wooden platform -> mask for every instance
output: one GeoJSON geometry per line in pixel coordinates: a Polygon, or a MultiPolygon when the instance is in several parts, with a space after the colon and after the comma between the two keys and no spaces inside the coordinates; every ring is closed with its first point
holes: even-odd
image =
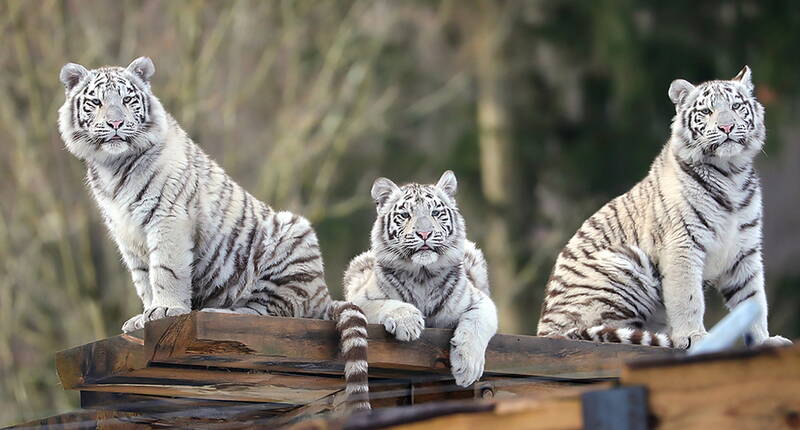
{"type": "Polygon", "coordinates": [[[436,403],[379,410],[370,413],[330,419],[309,420],[288,427],[293,430],[330,430],[372,428],[403,430],[439,429],[566,430],[632,430],[649,429],[670,430],[747,429],[800,429],[800,346],[730,352],[701,356],[642,361],[625,365],[619,382],[613,388],[594,385],[562,389],[551,393],[505,399],[436,403]]]}
{"type": "MultiPolygon", "coordinates": [[[[325,321],[208,313],[194,313],[152,322],[139,332],[120,335],[60,352],[56,356],[56,367],[64,388],[81,391],[81,411],[29,424],[34,427],[56,423],[59,429],[72,422],[81,422],[92,428],[127,426],[134,428],[170,425],[196,427],[245,428],[259,423],[288,424],[305,418],[340,412],[343,398],[342,362],[338,356],[338,338],[333,322],[325,321]]],[[[621,375],[624,362],[644,358],[669,358],[678,353],[671,349],[585,342],[502,334],[494,337],[487,350],[485,374],[481,381],[466,390],[453,384],[448,362],[450,330],[426,329],[418,341],[405,343],[397,341],[380,326],[372,325],[368,328],[371,399],[375,409],[449,400],[508,399],[523,395],[542,395],[563,389],[582,389],[588,385],[597,388],[607,387],[621,375]]]]}

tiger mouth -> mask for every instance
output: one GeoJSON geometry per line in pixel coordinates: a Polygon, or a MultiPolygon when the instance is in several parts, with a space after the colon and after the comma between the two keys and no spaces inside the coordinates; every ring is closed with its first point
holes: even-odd
{"type": "Polygon", "coordinates": [[[127,142],[127,139],[121,136],[117,135],[114,136],[105,140],[105,143],[120,142],[127,142]]]}
{"type": "Polygon", "coordinates": [[[428,250],[432,250],[432,248],[426,244],[424,245],[423,245],[419,248],[418,248],[416,252],[424,251],[428,250]]]}

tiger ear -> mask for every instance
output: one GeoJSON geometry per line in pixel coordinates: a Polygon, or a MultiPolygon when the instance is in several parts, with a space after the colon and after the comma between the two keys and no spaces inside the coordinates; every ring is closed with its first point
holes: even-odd
{"type": "Polygon", "coordinates": [[[371,195],[376,204],[379,210],[388,200],[394,191],[400,191],[399,187],[392,181],[384,177],[380,177],[374,181],[371,191],[371,195]]]}
{"type": "Polygon", "coordinates": [[[150,79],[155,71],[154,63],[152,61],[149,57],[139,57],[132,62],[126,69],[141,79],[144,83],[149,83],[150,79]]]}
{"type": "Polygon", "coordinates": [[[731,80],[736,81],[743,85],[747,89],[750,94],[752,94],[754,87],[752,80],[752,74],[751,69],[746,64],[741,71],[731,80]]]}
{"type": "Polygon", "coordinates": [[[456,194],[457,186],[457,180],[455,174],[450,170],[446,170],[442,175],[435,186],[445,192],[449,197],[454,198],[456,194]]]}
{"type": "Polygon", "coordinates": [[[685,99],[689,92],[695,88],[691,83],[685,80],[681,79],[677,79],[672,82],[669,88],[668,95],[672,102],[678,107],[685,99]]]}
{"type": "Polygon", "coordinates": [[[89,72],[84,66],[74,63],[67,63],[62,68],[60,72],[60,80],[65,87],[66,91],[68,91],[75,87],[84,77],[88,76],[89,72]]]}

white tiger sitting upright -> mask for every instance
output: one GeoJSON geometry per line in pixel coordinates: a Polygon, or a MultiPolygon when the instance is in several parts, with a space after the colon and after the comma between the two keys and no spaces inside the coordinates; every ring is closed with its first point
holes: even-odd
{"type": "Polygon", "coordinates": [[[706,337],[704,287],[717,288],[729,310],[748,300],[755,302],[760,309],[760,316],[749,329],[748,343],[779,346],[792,343],[787,338],[769,335],[761,240],[762,213],[760,180],[753,161],[765,142],[764,108],[754,96],[750,68],[745,66],[734,79],[707,81],[696,86],[680,78],[672,82],[667,92],[675,107],[671,137],[653,163],[647,176],[626,193],[612,200],[589,218],[569,241],[559,255],[547,286],[538,329],[538,336],[564,336],[577,339],[687,348],[706,337]]]}
{"type": "Polygon", "coordinates": [[[480,378],[483,372],[486,346],[497,330],[497,317],[495,305],[489,296],[489,286],[485,258],[473,242],[466,240],[465,223],[455,201],[457,183],[455,175],[447,170],[436,185],[409,184],[399,187],[389,179],[378,178],[372,188],[372,196],[377,205],[377,219],[373,226],[371,237],[371,249],[353,259],[344,275],[345,298],[362,308],[370,323],[381,324],[400,341],[411,341],[419,338],[424,327],[454,328],[450,354],[451,370],[457,384],[467,387],[480,378]]]}
{"type": "Polygon", "coordinates": [[[195,310],[292,317],[335,319],[340,332],[349,405],[355,409],[368,409],[366,318],[355,305],[332,300],[324,280],[322,259],[317,237],[309,222],[300,216],[284,211],[277,212],[245,191],[197,146],[166,111],[151,90],[149,82],[155,70],[152,61],[142,56],[127,67],[105,67],[92,70],[70,63],[62,68],[60,76],[66,90],[66,101],[59,111],[59,129],[69,151],[86,163],[88,186],[131,274],[144,311],[124,323],[124,332],[142,328],[146,322],[195,310]]]}

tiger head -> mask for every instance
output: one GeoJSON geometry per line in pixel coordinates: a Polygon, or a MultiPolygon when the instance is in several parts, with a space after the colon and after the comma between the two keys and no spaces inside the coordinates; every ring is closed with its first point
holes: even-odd
{"type": "Polygon", "coordinates": [[[411,269],[423,267],[430,269],[457,264],[461,261],[466,232],[463,218],[458,209],[455,198],[457,183],[456,178],[452,171],[446,171],[435,185],[425,185],[412,183],[399,187],[389,179],[379,178],[374,182],[371,193],[377,207],[377,218],[372,230],[372,248],[380,264],[394,267],[411,269]]]}
{"type": "Polygon", "coordinates": [[[733,79],[729,80],[705,82],[696,86],[682,79],[675,80],[671,84],[668,93],[676,108],[676,114],[672,123],[672,141],[681,157],[688,161],[697,162],[712,159],[734,161],[752,159],[763,146],[766,134],[764,122],[764,107],[754,98],[750,67],[746,66],[733,79]]]}
{"type": "Polygon", "coordinates": [[[79,64],[69,63],[61,68],[60,79],[65,87],[66,99],[59,111],[59,129],[69,151],[80,159],[99,162],[112,160],[121,155],[144,150],[157,142],[156,135],[166,128],[165,114],[159,101],[151,92],[149,81],[154,72],[154,64],[149,58],[141,57],[132,62],[127,68],[117,67],[105,67],[89,70],[79,64]]]}

